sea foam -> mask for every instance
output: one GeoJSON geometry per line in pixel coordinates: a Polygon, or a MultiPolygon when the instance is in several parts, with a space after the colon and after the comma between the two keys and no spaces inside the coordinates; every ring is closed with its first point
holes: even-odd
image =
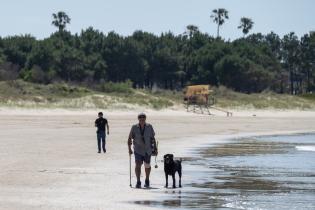
{"type": "Polygon", "coordinates": [[[315,153],[315,146],[296,146],[296,149],[302,151],[314,151],[315,153]]]}

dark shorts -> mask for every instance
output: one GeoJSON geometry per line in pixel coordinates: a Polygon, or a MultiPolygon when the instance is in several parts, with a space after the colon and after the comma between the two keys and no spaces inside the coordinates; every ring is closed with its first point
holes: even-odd
{"type": "Polygon", "coordinates": [[[139,154],[135,152],[134,154],[135,156],[135,161],[138,161],[143,162],[147,164],[150,164],[151,160],[151,155],[145,154],[145,156],[139,154]]]}

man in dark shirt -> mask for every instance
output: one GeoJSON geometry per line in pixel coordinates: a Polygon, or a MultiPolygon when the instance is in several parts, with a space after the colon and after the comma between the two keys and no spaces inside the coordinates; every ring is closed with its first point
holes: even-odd
{"type": "Polygon", "coordinates": [[[103,118],[103,114],[104,113],[100,112],[98,114],[98,119],[95,120],[95,127],[97,127],[97,137],[98,149],[98,153],[101,153],[101,142],[102,144],[102,148],[104,153],[106,153],[105,143],[106,137],[106,128],[104,127],[107,127],[107,133],[109,136],[109,127],[108,122],[106,118],[103,118]]]}

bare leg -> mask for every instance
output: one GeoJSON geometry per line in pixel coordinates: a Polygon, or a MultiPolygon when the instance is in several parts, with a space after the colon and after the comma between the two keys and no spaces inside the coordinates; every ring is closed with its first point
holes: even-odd
{"type": "Polygon", "coordinates": [[[146,180],[149,180],[151,170],[151,166],[150,168],[145,168],[146,180]]]}
{"type": "Polygon", "coordinates": [[[142,162],[140,161],[136,161],[135,172],[137,180],[137,182],[140,182],[141,168],[142,162]]]}

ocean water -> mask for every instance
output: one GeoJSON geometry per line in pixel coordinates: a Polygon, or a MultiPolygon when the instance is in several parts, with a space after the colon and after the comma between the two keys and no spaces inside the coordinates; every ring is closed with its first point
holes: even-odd
{"type": "Polygon", "coordinates": [[[251,209],[255,210],[266,209],[315,209],[315,134],[303,135],[275,136],[246,138],[233,140],[228,143],[215,145],[208,148],[202,148],[198,149],[199,157],[195,158],[186,157],[183,162],[184,174],[184,188],[173,190],[166,190],[159,192],[156,200],[137,203],[159,207],[189,209],[251,209]]]}

